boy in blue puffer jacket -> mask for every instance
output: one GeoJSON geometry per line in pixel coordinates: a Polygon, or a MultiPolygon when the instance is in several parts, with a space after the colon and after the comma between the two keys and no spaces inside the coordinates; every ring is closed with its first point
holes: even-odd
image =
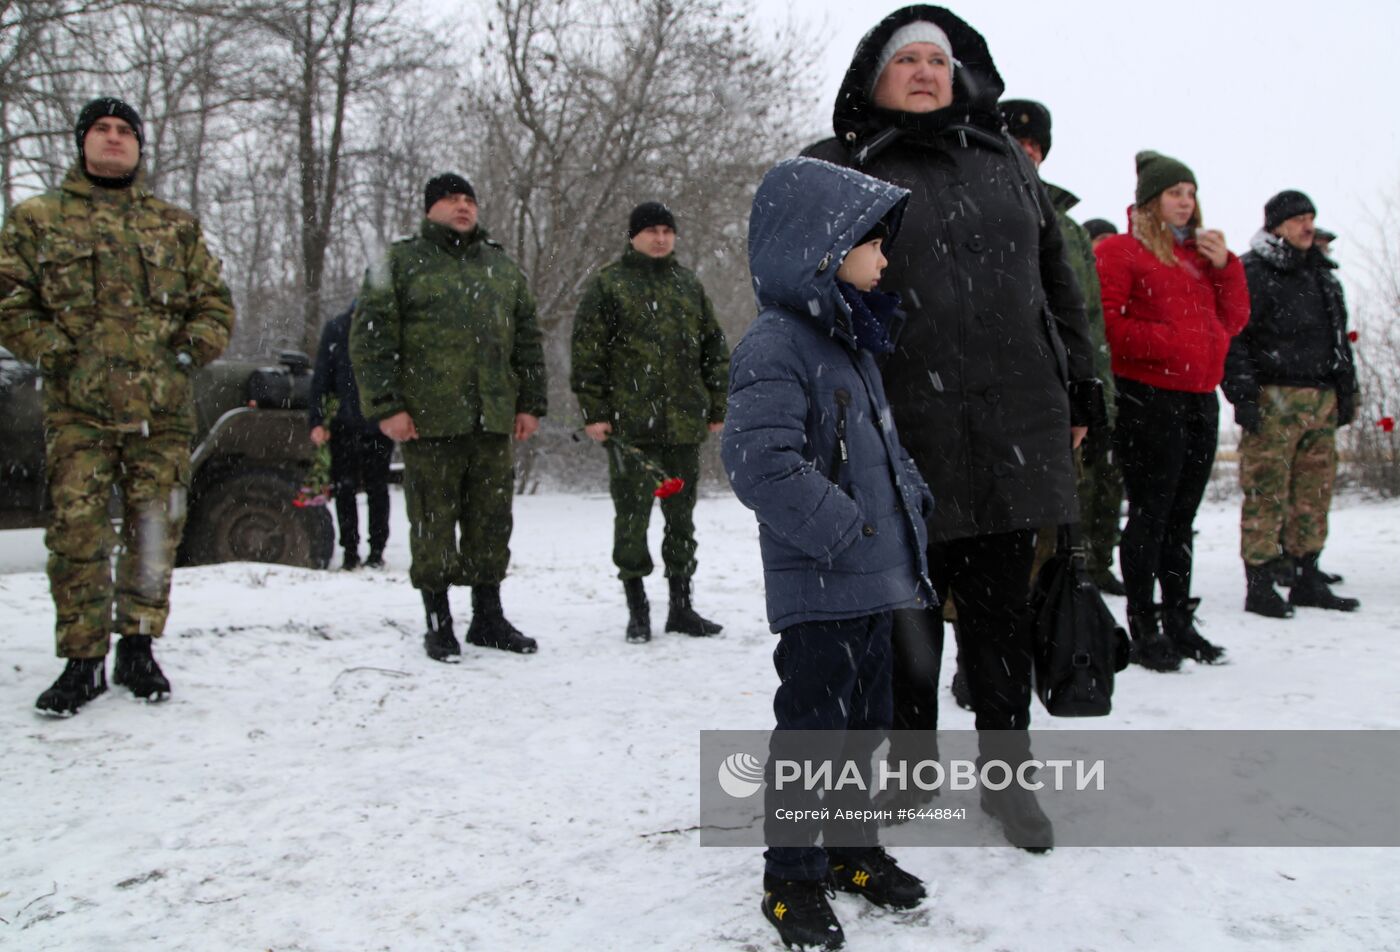
{"type": "MultiPolygon", "coordinates": [[[[781,162],[766,175],[755,196],[749,230],[749,256],[760,314],[733,353],[722,456],[734,492],[758,519],[770,626],[781,638],[773,659],[781,681],[774,700],[777,742],[785,731],[827,731],[832,760],[868,759],[874,748],[856,751],[846,742],[845,731],[888,731],[892,720],[890,636],[893,610],[930,606],[935,600],[925,569],[926,520],[934,504],[926,484],[899,442],[876,359],[888,351],[899,298],[874,291],[885,264],[881,244],[894,239],[909,192],[821,160],[798,159],[781,162]]],[[[786,944],[838,949],[845,939],[827,900],[826,885],[861,894],[882,907],[912,908],[926,895],[921,881],[903,870],[879,847],[875,823],[842,826],[837,846],[818,847],[816,823],[800,832],[801,845],[790,845],[793,833],[775,837],[774,812],[788,802],[773,784],[771,755],[765,814],[769,825],[762,910],[786,944]]],[[[832,809],[869,809],[868,794],[842,791],[823,800],[832,809]]]]}

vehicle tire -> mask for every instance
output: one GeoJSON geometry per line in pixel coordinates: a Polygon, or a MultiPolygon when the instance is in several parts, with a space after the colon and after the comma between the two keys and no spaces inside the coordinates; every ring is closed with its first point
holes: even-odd
{"type": "Polygon", "coordinates": [[[193,502],[180,552],[180,564],[192,565],[238,561],[265,562],[320,569],[329,565],[334,543],[334,525],[328,506],[298,508],[292,504],[300,485],[294,475],[274,470],[253,470],[235,473],[206,488],[193,502]]]}

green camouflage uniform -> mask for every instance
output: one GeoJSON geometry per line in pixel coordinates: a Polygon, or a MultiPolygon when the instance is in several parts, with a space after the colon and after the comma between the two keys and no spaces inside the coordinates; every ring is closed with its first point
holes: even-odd
{"type": "Polygon", "coordinates": [[[1279,556],[1281,539],[1284,551],[1295,556],[1320,552],[1325,544],[1337,461],[1336,441],[1337,413],[1336,393],[1329,389],[1267,385],[1260,387],[1261,424],[1257,433],[1244,433],[1239,446],[1241,483],[1244,494],[1241,524],[1241,556],[1247,565],[1261,565],[1279,556]]]}
{"type": "Polygon", "coordinates": [[[48,484],[53,513],[46,537],[49,577],[57,615],[57,652],[68,659],[104,657],[111,633],[161,636],[168,613],[171,572],[184,520],[194,422],[189,375],[176,358],[188,353],[193,368],[215,359],[228,342],[235,315],[230,296],[193,216],[152,196],[140,179],[126,189],[97,188],[76,165],[57,190],[17,205],[0,233],[0,341],[20,358],[39,365],[44,375],[48,484]],[[122,498],[122,524],[114,582],[110,558],[116,538],[107,514],[107,502],[114,485],[122,498]]]}
{"type": "MultiPolygon", "coordinates": [[[[1087,321],[1094,347],[1096,375],[1104,385],[1104,398],[1110,426],[1091,429],[1080,446],[1078,488],[1081,535],[1086,545],[1088,568],[1093,575],[1108,573],[1113,561],[1113,553],[1119,541],[1119,523],[1123,492],[1121,471],[1112,456],[1112,425],[1116,417],[1116,404],[1110,353],[1107,342],[1096,261],[1088,233],[1067,214],[1079,201],[1074,195],[1056,186],[1047,185],[1065,241],[1067,257],[1079,283],[1085,302],[1087,321]]],[[[1042,532],[1052,553],[1055,534],[1042,532]]]]}
{"type": "Polygon", "coordinates": [[[377,421],[407,410],[420,437],[403,445],[406,503],[410,519],[411,581],[416,588],[439,593],[452,585],[495,585],[505,578],[512,525],[513,463],[511,439],[517,412],[543,417],[547,407],[545,366],[534,301],[522,272],[481,226],[466,234],[425,219],[419,235],[397,241],[366,279],[351,326],[350,349],[365,418],[377,421]]]}
{"type": "MultiPolygon", "coordinates": [[[[602,268],[586,285],[577,311],[573,332],[571,384],[586,424],[609,422],[617,439],[631,445],[669,477],[682,478],[686,485],[682,492],[661,501],[665,527],[662,555],[667,577],[691,578],[696,568],[693,513],[699,469],[699,446],[707,436],[709,423],[723,423],[728,389],[728,348],[700,280],[671,255],[657,259],[629,247],[620,259],[602,268]]],[[[648,576],[654,567],[645,540],[658,478],[637,461],[614,447],[609,453],[610,488],[615,507],[613,559],[623,580],[648,576]]]]}

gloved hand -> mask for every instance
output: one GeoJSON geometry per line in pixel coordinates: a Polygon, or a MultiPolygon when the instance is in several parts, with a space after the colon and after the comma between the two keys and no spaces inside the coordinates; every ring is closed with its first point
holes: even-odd
{"type": "Polygon", "coordinates": [[[1354,421],[1356,414],[1356,393],[1337,393],[1337,427],[1344,427],[1354,421]]]}
{"type": "Polygon", "coordinates": [[[1235,421],[1246,433],[1257,435],[1262,423],[1262,417],[1257,401],[1242,401],[1234,404],[1234,413],[1235,421]]]}

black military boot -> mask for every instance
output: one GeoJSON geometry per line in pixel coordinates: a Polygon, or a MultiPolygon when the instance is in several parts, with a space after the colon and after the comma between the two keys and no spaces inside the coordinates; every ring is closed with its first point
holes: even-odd
{"type": "Polygon", "coordinates": [[[951,692],[956,704],[964,710],[973,711],[974,709],[970,686],[968,680],[959,666],[955,671],[951,683],[951,692]]]}
{"type": "Polygon", "coordinates": [[[1282,588],[1291,588],[1297,571],[1295,561],[1289,556],[1284,554],[1266,563],[1271,572],[1273,585],[1282,588]]]}
{"type": "Polygon", "coordinates": [[[1297,574],[1289,596],[1289,603],[1294,606],[1303,607],[1314,607],[1338,611],[1351,612],[1361,607],[1358,599],[1340,596],[1332,592],[1318,567],[1320,553],[1314,553],[1310,555],[1299,557],[1297,561],[1297,574]]]}
{"type": "Polygon", "coordinates": [[[1173,672],[1180,669],[1181,658],[1174,644],[1161,632],[1159,610],[1155,604],[1149,612],[1130,613],[1128,618],[1132,647],[1132,660],[1149,670],[1161,672],[1173,672]]]}
{"type": "Polygon", "coordinates": [[[980,792],[980,807],[988,814],[1000,822],[1005,836],[1012,845],[1032,853],[1045,853],[1053,848],[1053,826],[1039,805],[1033,792],[1014,781],[1005,788],[997,791],[982,785],[980,792]]]}
{"type": "Polygon", "coordinates": [[[48,715],[67,717],[75,713],[85,704],[106,691],[105,657],[92,659],[69,659],[64,670],[53,684],[38,697],[35,707],[39,712],[48,715]]]}
{"type": "Polygon", "coordinates": [[[828,901],[828,896],[834,895],[829,879],[787,881],[765,874],[763,882],[764,892],[761,909],[766,919],[773,924],[785,946],[789,948],[834,950],[844,947],[844,933],[828,901]]]}
{"type": "Polygon", "coordinates": [[[494,648],[525,654],[536,653],[538,645],[535,640],[524,635],[507,621],[503,613],[498,585],[477,585],[472,587],[473,617],[466,636],[467,641],[476,646],[494,648]]]}
{"type": "Polygon", "coordinates": [[[900,909],[908,909],[918,905],[927,895],[921,880],[899,867],[883,848],[878,846],[865,849],[827,849],[833,883],[837,889],[861,895],[875,905],[900,909]]]}
{"type": "Polygon", "coordinates": [[[698,637],[715,635],[722,631],[722,626],[701,616],[693,609],[691,601],[691,586],[689,578],[670,577],[669,581],[670,591],[669,611],[665,628],[666,632],[676,632],[698,637]]]}
{"type": "Polygon", "coordinates": [[[1163,617],[1163,632],[1171,641],[1180,655],[1204,664],[1215,664],[1224,662],[1225,650],[1205,639],[1196,628],[1195,612],[1201,600],[1193,597],[1184,606],[1166,607],[1163,617]]]}
{"type": "Polygon", "coordinates": [[[1274,588],[1274,568],[1272,562],[1259,565],[1245,564],[1247,588],[1245,611],[1272,618],[1284,619],[1293,617],[1293,609],[1274,588]]]}
{"type": "Polygon", "coordinates": [[[629,613],[629,618],[625,635],[627,643],[645,643],[651,640],[650,608],[642,578],[632,578],[623,581],[629,613]]]}
{"type": "Polygon", "coordinates": [[[153,702],[164,701],[170,694],[172,688],[152,655],[150,635],[127,635],[118,639],[112,678],[113,683],[129,688],[136,697],[153,702]]]}
{"type": "Polygon", "coordinates": [[[427,620],[427,631],[424,636],[425,651],[430,659],[447,663],[456,663],[460,661],[461,649],[454,633],[448,591],[432,592],[423,589],[422,594],[427,620]]]}

